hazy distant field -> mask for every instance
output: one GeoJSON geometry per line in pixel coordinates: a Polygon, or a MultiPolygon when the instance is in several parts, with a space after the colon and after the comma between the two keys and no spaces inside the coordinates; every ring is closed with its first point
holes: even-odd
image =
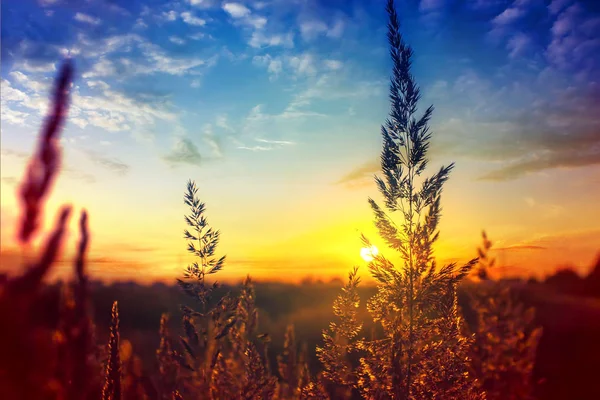
{"type": "MultiPolygon", "coordinates": [[[[542,283],[512,283],[517,287],[522,286],[522,294],[527,303],[536,305],[538,321],[545,327],[536,358],[536,376],[547,380],[541,387],[540,399],[588,399],[600,397],[600,387],[593,383],[600,365],[600,298],[561,294],[558,289],[542,283]]],[[[144,286],[133,283],[119,283],[108,286],[97,283],[93,285],[93,301],[98,337],[102,342],[108,339],[111,305],[113,300],[119,300],[122,338],[132,341],[134,349],[144,360],[144,364],[148,366],[155,364],[155,351],[159,338],[158,332],[161,313],[168,312],[172,315],[171,324],[176,333],[180,333],[181,314],[178,308],[180,303],[194,306],[178,287],[159,284],[144,286]]],[[[321,367],[315,357],[314,348],[321,340],[321,332],[333,318],[332,304],[335,297],[339,292],[340,286],[333,283],[297,285],[259,282],[256,286],[256,300],[260,313],[259,330],[271,334],[271,362],[275,364],[275,355],[281,353],[285,328],[290,322],[295,325],[297,342],[308,344],[311,370],[316,371],[321,367]]],[[[360,289],[361,299],[361,311],[365,318],[364,300],[375,292],[374,287],[364,287],[360,289]]],[[[464,305],[466,292],[464,288],[460,293],[459,301],[464,305]]],[[[228,290],[237,291],[240,287],[223,287],[221,293],[228,290]]],[[[366,325],[364,331],[369,332],[372,325],[366,325]]],[[[469,319],[467,308],[464,315],[469,319]]]]}

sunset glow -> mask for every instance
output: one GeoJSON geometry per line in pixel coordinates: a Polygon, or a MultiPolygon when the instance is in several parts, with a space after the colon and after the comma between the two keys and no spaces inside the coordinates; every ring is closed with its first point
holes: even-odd
{"type": "Polygon", "coordinates": [[[361,257],[367,262],[371,262],[379,252],[376,246],[373,246],[369,247],[363,247],[360,251],[361,257]]]}

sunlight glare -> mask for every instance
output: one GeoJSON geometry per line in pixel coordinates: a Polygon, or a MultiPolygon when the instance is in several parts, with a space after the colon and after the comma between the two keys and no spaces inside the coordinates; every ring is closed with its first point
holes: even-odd
{"type": "Polygon", "coordinates": [[[373,245],[369,247],[364,247],[360,250],[360,254],[363,259],[367,262],[371,262],[378,253],[378,250],[376,246],[373,245]]]}

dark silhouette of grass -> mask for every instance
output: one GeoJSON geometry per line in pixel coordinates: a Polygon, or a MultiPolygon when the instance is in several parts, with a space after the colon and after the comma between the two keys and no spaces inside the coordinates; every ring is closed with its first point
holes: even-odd
{"type": "MultiPolygon", "coordinates": [[[[582,399],[591,399],[600,397],[600,389],[594,384],[600,360],[600,304],[593,296],[575,295],[563,296],[552,284],[538,283],[512,282],[518,297],[527,306],[534,306],[536,310],[536,323],[544,328],[538,348],[534,370],[534,378],[543,380],[536,392],[536,398],[541,400],[582,399]]],[[[176,285],[124,283],[105,284],[96,280],[90,283],[91,301],[99,343],[108,343],[111,319],[110,310],[113,301],[118,301],[119,307],[121,339],[130,341],[135,352],[141,359],[146,371],[156,370],[155,350],[160,340],[159,331],[161,314],[170,313],[169,328],[174,333],[179,332],[182,313],[177,309],[180,304],[193,306],[193,302],[176,285]]],[[[273,338],[270,347],[270,361],[272,368],[276,368],[277,356],[283,352],[284,333],[288,324],[294,323],[296,342],[307,344],[310,372],[316,375],[322,368],[314,352],[315,346],[321,344],[321,332],[333,318],[331,304],[339,292],[340,285],[321,284],[303,285],[256,282],[255,286],[257,306],[259,310],[259,326],[273,338]]],[[[57,316],[52,314],[51,302],[58,302],[60,297],[60,284],[53,284],[42,289],[47,300],[38,311],[35,323],[55,327],[57,316]]],[[[459,287],[459,303],[468,324],[474,323],[474,317],[471,311],[468,294],[477,283],[468,282],[459,287]]],[[[224,285],[213,295],[218,296],[229,292],[236,294],[241,290],[241,285],[224,285]]],[[[363,303],[376,292],[374,288],[364,287],[358,290],[363,303]]],[[[361,308],[358,313],[365,322],[366,310],[361,308]]],[[[370,332],[370,325],[364,328],[370,332]]]]}

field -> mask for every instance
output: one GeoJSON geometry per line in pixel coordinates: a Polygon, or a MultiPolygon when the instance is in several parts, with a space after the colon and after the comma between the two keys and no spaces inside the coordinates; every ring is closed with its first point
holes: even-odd
{"type": "MultiPolygon", "coordinates": [[[[539,282],[505,281],[504,285],[511,285],[518,291],[525,304],[534,306],[536,310],[536,322],[544,328],[535,358],[534,378],[542,383],[537,388],[536,398],[541,400],[566,399],[592,399],[600,396],[600,388],[593,383],[600,365],[600,293],[586,288],[584,279],[566,286],[552,276],[547,283],[539,282]]],[[[144,366],[150,371],[156,368],[156,349],[160,341],[159,330],[160,317],[164,313],[171,314],[170,327],[175,332],[181,332],[181,316],[180,305],[195,306],[177,285],[156,284],[152,285],[140,285],[133,282],[108,285],[94,281],[91,285],[92,303],[100,341],[107,342],[111,319],[109,310],[113,301],[117,300],[120,304],[121,338],[132,343],[134,351],[142,358],[144,366]]],[[[270,361],[272,368],[276,368],[278,355],[284,350],[284,335],[288,324],[294,325],[298,346],[306,345],[309,350],[309,365],[312,373],[317,374],[322,368],[313,349],[322,343],[322,332],[333,318],[332,303],[340,291],[341,282],[323,283],[309,283],[302,285],[256,282],[255,286],[256,292],[256,305],[259,311],[259,331],[269,332],[272,340],[270,350],[270,361]]],[[[469,309],[468,293],[474,284],[468,282],[459,291],[459,301],[465,312],[468,323],[474,322],[469,309]]],[[[362,303],[376,292],[375,287],[364,287],[359,290],[362,303]]],[[[217,297],[228,291],[238,294],[242,286],[224,286],[217,297]]],[[[363,305],[358,315],[366,321],[368,314],[363,305]]],[[[58,285],[46,289],[56,296],[58,292],[58,285]]],[[[373,324],[364,326],[367,331],[372,328],[373,324]]],[[[600,265],[595,269],[600,273],[600,265]]]]}

